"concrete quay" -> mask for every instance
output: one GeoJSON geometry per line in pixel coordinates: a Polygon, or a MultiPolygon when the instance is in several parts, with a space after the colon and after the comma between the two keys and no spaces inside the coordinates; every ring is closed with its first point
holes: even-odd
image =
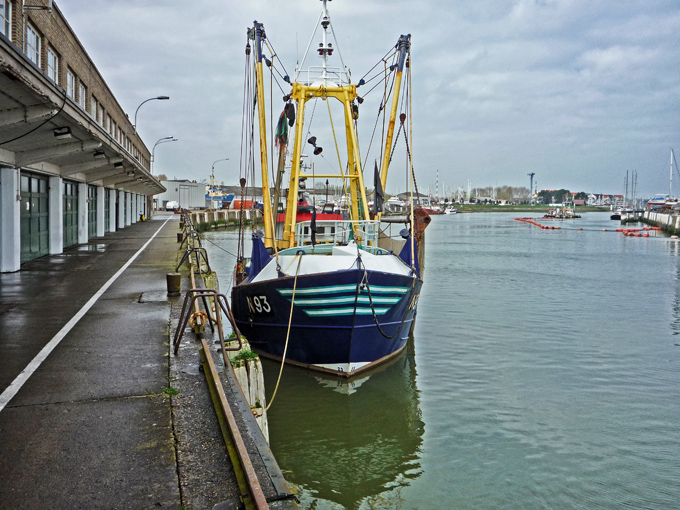
{"type": "MultiPolygon", "coordinates": [[[[166,274],[174,272],[179,258],[177,238],[179,216],[166,214],[69,249],[62,254],[47,256],[25,263],[18,272],[0,274],[0,481],[0,508],[26,509],[49,508],[59,509],[238,508],[240,491],[200,365],[198,349],[191,349],[193,340],[185,341],[179,357],[171,356],[169,344],[177,324],[183,297],[167,297],[166,274]]],[[[229,403],[242,424],[244,436],[266,498],[280,498],[287,488],[273,456],[260,436],[249,407],[243,404],[229,374],[223,370],[229,403]]],[[[270,508],[292,508],[293,502],[285,500],[270,503],[270,508]]]]}
{"type": "Polygon", "coordinates": [[[680,215],[676,214],[655,212],[656,211],[645,211],[642,220],[649,224],[660,227],[669,234],[675,235],[680,234],[680,215]]]}

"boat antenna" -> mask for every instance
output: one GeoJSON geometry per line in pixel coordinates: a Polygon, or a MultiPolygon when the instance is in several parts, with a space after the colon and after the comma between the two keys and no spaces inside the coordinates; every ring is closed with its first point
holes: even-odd
{"type": "Polygon", "coordinates": [[[321,0],[323,1],[325,16],[328,21],[334,41],[336,45],[336,50],[338,54],[342,68],[347,74],[348,82],[351,82],[351,74],[349,70],[345,65],[342,56],[338,43],[338,40],[335,34],[333,26],[330,22],[330,16],[327,9],[327,0],[321,0]]]}
{"type": "Polygon", "coordinates": [[[309,41],[301,62],[299,62],[295,72],[295,77],[294,81],[296,82],[300,81],[298,79],[305,61],[309,52],[310,48],[315,36],[322,17],[323,15],[323,11],[319,16],[319,17],[315,26],[315,29],[312,34],[309,41]]]}
{"type": "Polygon", "coordinates": [[[315,27],[304,54],[302,61],[298,63],[295,75],[295,82],[299,81],[299,77],[310,50],[313,41],[316,35],[319,25],[321,25],[323,29],[322,41],[319,46],[318,50],[323,59],[322,70],[322,78],[327,80],[327,57],[332,55],[333,51],[337,51],[343,71],[346,75],[347,82],[351,82],[351,75],[350,71],[345,65],[341,53],[339,49],[338,40],[335,34],[331,21],[327,5],[328,0],[321,0],[323,3],[323,8],[320,14],[315,27]],[[327,31],[330,26],[330,28],[335,47],[327,41],[327,31]]]}

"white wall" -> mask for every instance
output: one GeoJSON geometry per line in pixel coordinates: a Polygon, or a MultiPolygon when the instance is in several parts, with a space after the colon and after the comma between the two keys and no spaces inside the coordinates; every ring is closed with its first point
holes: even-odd
{"type": "Polygon", "coordinates": [[[124,212],[125,204],[125,192],[121,190],[118,190],[117,197],[117,201],[119,205],[118,210],[118,219],[117,217],[118,224],[118,228],[121,229],[125,227],[125,216],[124,212]]]}
{"type": "Polygon", "coordinates": [[[0,272],[13,272],[19,270],[21,254],[20,247],[20,200],[19,173],[18,169],[6,167],[0,167],[0,272]]]}
{"type": "Polygon", "coordinates": [[[78,183],[78,219],[77,223],[78,229],[78,244],[86,244],[88,241],[88,187],[87,183],[78,183]]]}
{"type": "Polygon", "coordinates": [[[105,234],[105,189],[102,185],[97,187],[96,200],[97,201],[96,208],[97,213],[96,214],[97,224],[96,237],[103,237],[105,234]]]}
{"type": "Polygon", "coordinates": [[[49,254],[59,254],[63,253],[63,180],[60,176],[49,176],[49,194],[48,198],[49,220],[49,254]]]}

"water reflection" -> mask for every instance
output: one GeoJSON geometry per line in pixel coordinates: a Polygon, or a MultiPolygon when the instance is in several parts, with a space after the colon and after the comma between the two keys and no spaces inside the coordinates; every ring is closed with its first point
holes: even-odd
{"type": "MultiPolygon", "coordinates": [[[[296,485],[301,492],[301,500],[306,508],[354,508],[384,504],[386,499],[398,497],[399,490],[421,474],[420,451],[424,430],[416,381],[415,355],[411,338],[404,354],[386,365],[352,383],[286,365],[276,399],[268,414],[270,422],[270,440],[274,454],[288,481],[296,485]]],[[[279,366],[274,362],[265,359],[266,386],[270,391],[274,388],[279,366]]]]}

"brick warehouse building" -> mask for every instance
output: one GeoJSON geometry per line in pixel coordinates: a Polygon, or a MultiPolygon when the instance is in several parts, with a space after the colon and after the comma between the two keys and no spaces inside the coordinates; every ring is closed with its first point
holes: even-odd
{"type": "Polygon", "coordinates": [[[19,271],[21,263],[44,255],[62,253],[65,247],[83,243],[134,223],[151,211],[151,197],[166,190],[150,171],[150,152],[56,5],[50,0],[0,0],[0,272],[19,271]]]}

